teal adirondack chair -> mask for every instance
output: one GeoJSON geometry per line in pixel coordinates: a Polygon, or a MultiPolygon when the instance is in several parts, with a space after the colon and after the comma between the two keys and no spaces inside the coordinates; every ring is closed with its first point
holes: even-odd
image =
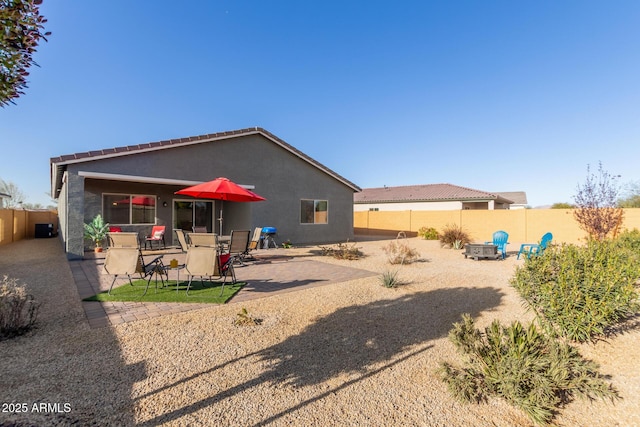
{"type": "Polygon", "coordinates": [[[521,254],[526,254],[528,259],[533,255],[541,255],[553,238],[552,232],[546,232],[542,237],[539,243],[528,243],[522,244],[518,253],[517,260],[521,254]]]}
{"type": "Polygon", "coordinates": [[[497,246],[497,250],[501,253],[502,259],[505,259],[506,255],[506,246],[508,243],[508,233],[500,230],[493,233],[493,240],[490,242],[485,242],[485,244],[492,244],[497,246]]]}

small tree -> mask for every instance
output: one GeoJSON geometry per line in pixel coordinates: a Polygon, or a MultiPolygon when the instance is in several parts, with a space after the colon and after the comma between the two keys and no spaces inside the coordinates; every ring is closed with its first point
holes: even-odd
{"type": "Polygon", "coordinates": [[[32,58],[40,39],[47,40],[48,32],[43,32],[44,24],[48,21],[39,13],[39,6],[43,0],[0,0],[0,107],[4,107],[11,103],[15,104],[15,99],[24,94],[23,90],[27,87],[28,68],[37,64],[32,58]]]}
{"type": "Polygon", "coordinates": [[[591,172],[588,164],[587,169],[587,178],[584,184],[577,187],[577,193],[574,197],[575,204],[574,217],[582,229],[586,231],[592,239],[602,240],[611,235],[615,235],[623,221],[624,211],[617,205],[619,189],[616,178],[603,169],[602,163],[600,161],[597,175],[591,172]]]}
{"type": "Polygon", "coordinates": [[[25,198],[24,194],[18,187],[15,183],[8,181],[9,182],[0,179],[0,192],[3,192],[9,195],[11,199],[6,199],[4,202],[4,207],[9,208],[13,208],[19,205],[24,202],[25,198]]]}
{"type": "Polygon", "coordinates": [[[618,206],[624,208],[640,208],[640,181],[637,182],[629,183],[626,187],[624,196],[618,200],[618,206]]]}

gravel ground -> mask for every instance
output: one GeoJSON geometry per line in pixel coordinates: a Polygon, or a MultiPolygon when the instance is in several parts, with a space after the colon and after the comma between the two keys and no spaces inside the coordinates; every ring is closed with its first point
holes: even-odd
{"type": "MultiPolygon", "coordinates": [[[[510,256],[504,261],[474,261],[463,257],[459,251],[441,249],[436,243],[413,238],[406,241],[420,253],[421,261],[398,268],[403,285],[392,290],[382,287],[377,276],[268,297],[239,304],[235,303],[99,329],[88,328],[66,259],[55,239],[26,240],[0,247],[0,274],[19,278],[42,303],[39,327],[25,336],[0,343],[0,404],[0,425],[165,425],[186,426],[215,425],[234,426],[283,425],[424,426],[530,426],[527,416],[498,399],[479,405],[454,402],[435,372],[442,360],[459,363],[460,357],[446,337],[452,323],[459,320],[462,313],[471,313],[482,328],[496,318],[504,322],[531,319],[508,282],[516,265],[523,263],[510,256]],[[257,326],[234,326],[237,313],[243,308],[263,322],[257,326]],[[17,404],[25,404],[27,412],[15,413],[17,404]]],[[[582,354],[598,362],[624,398],[616,403],[575,401],[564,408],[556,423],[567,426],[640,426],[640,331],[635,329],[604,342],[580,347],[582,354]]],[[[309,255],[314,248],[293,248],[286,253],[378,272],[396,268],[387,264],[382,241],[365,241],[358,244],[366,256],[354,262],[309,255]]]]}

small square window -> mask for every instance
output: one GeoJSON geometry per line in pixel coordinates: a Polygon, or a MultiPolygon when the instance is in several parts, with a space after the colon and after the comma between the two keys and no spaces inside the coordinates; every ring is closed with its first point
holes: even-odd
{"type": "Polygon", "coordinates": [[[318,200],[302,199],[300,207],[300,220],[302,224],[328,224],[328,200],[318,200]]]}

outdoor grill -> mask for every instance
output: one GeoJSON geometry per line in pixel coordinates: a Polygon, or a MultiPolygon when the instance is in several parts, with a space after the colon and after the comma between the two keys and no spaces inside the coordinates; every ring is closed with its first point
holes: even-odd
{"type": "Polygon", "coordinates": [[[272,245],[275,248],[277,248],[277,245],[274,239],[274,237],[277,233],[277,229],[274,227],[263,227],[262,230],[262,234],[263,248],[268,248],[272,245]]]}

